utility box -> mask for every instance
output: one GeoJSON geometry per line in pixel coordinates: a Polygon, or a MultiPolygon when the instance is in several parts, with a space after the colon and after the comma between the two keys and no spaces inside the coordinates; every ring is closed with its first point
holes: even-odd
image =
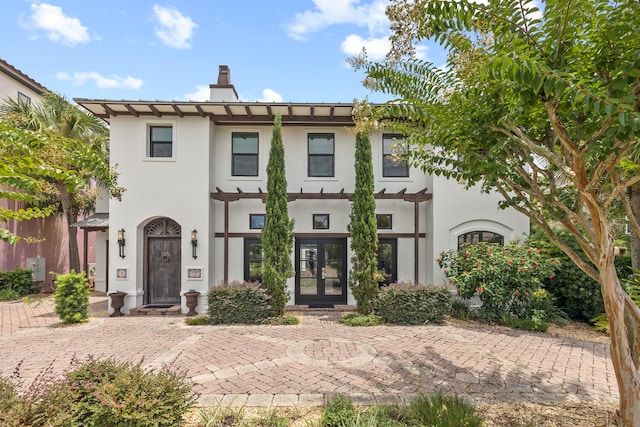
{"type": "Polygon", "coordinates": [[[26,264],[25,268],[32,271],[32,280],[35,282],[44,282],[46,278],[46,258],[27,258],[26,264]]]}

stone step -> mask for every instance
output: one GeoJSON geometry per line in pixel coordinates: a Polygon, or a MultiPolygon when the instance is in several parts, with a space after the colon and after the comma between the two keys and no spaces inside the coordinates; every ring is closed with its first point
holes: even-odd
{"type": "Polygon", "coordinates": [[[149,304],[135,307],[131,309],[129,315],[132,316],[181,316],[182,314],[180,305],[158,304],[149,304]]]}

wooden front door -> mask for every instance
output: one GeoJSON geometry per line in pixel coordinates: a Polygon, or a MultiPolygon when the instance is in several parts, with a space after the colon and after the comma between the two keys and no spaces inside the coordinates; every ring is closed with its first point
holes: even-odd
{"type": "Polygon", "coordinates": [[[335,304],[346,304],[347,298],[347,286],[346,239],[297,239],[295,259],[296,265],[296,287],[295,292],[296,304],[306,304],[319,307],[329,307],[335,304]]]}
{"type": "Polygon", "coordinates": [[[180,226],[172,220],[164,218],[152,222],[145,228],[146,240],[146,279],[145,300],[146,304],[155,304],[172,305],[180,303],[181,272],[181,247],[180,226]]]}

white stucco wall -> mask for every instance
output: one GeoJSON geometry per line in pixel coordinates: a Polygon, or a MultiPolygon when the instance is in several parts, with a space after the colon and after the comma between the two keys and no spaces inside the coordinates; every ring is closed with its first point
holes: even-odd
{"type": "Polygon", "coordinates": [[[22,93],[30,98],[32,103],[37,103],[41,100],[41,95],[40,95],[28,87],[15,80],[4,73],[0,71],[0,102],[4,102],[8,98],[16,100],[18,99],[18,92],[22,93]]]}
{"type": "Polygon", "coordinates": [[[143,304],[144,226],[154,219],[166,216],[181,225],[181,284],[182,293],[192,288],[203,293],[200,300],[204,301],[210,277],[209,264],[209,244],[204,244],[210,236],[209,159],[210,124],[208,119],[187,117],[170,120],[158,118],[112,117],[111,122],[111,161],[120,173],[119,184],[126,189],[121,201],[109,200],[110,221],[109,238],[111,243],[109,249],[110,253],[109,290],[128,292],[123,313],[128,313],[129,308],[143,304]],[[169,159],[147,157],[148,129],[149,125],[172,125],[174,134],[173,145],[173,157],[169,159]],[[187,267],[203,267],[203,281],[187,281],[186,276],[187,267]],[[125,258],[118,257],[117,232],[124,228],[126,241],[125,258]],[[197,259],[193,259],[189,233],[194,229],[198,230],[199,241],[197,259]],[[128,268],[128,279],[116,279],[116,268],[128,268]]]}
{"type": "Polygon", "coordinates": [[[427,259],[428,271],[428,281],[437,284],[446,285],[446,281],[443,273],[436,261],[440,253],[452,249],[457,249],[458,236],[467,232],[476,231],[490,231],[503,235],[505,243],[515,238],[521,238],[529,233],[529,221],[527,217],[512,209],[504,210],[499,208],[498,204],[502,198],[499,194],[481,194],[479,185],[466,190],[465,186],[455,181],[440,177],[433,177],[433,202],[430,206],[428,220],[431,224],[431,239],[428,239],[427,259]]]}

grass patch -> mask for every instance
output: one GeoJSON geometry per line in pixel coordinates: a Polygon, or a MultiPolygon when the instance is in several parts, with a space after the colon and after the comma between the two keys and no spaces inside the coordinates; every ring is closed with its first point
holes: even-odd
{"type": "Polygon", "coordinates": [[[295,316],[278,316],[276,317],[268,317],[264,322],[264,324],[275,325],[298,325],[300,322],[299,318],[295,316]]]}
{"type": "Polygon", "coordinates": [[[197,316],[193,317],[187,317],[184,322],[188,325],[194,326],[207,325],[210,323],[208,316],[197,316]]]}
{"type": "Polygon", "coordinates": [[[371,314],[365,315],[354,313],[349,313],[340,318],[339,322],[348,326],[375,326],[383,324],[384,320],[379,316],[371,314]]]}

